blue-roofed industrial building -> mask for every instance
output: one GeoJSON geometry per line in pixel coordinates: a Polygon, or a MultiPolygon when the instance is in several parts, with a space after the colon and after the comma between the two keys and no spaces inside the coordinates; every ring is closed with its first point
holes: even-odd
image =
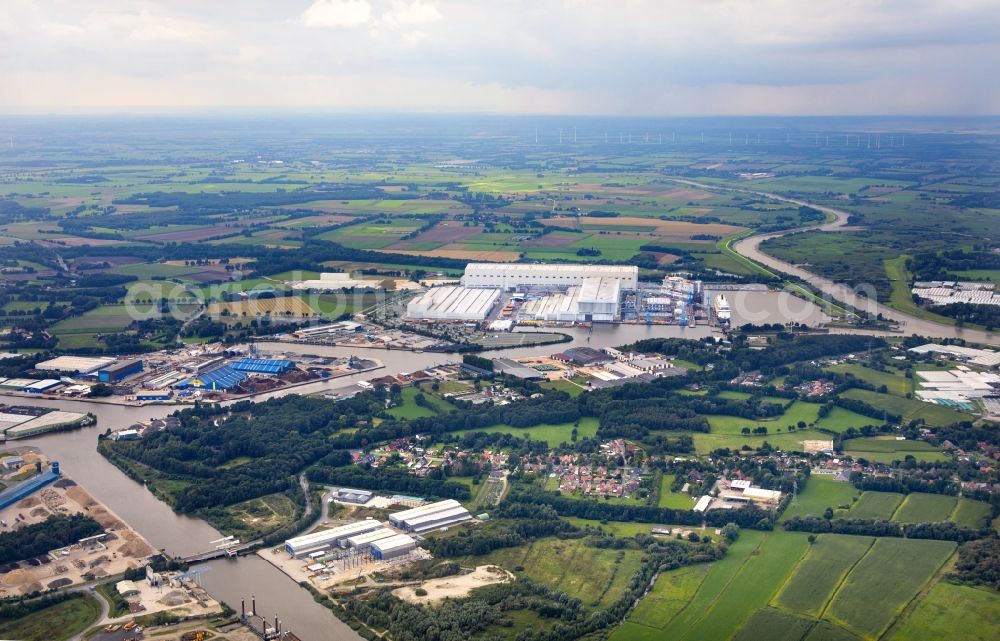
{"type": "Polygon", "coordinates": [[[239,371],[227,365],[215,369],[184,380],[174,385],[177,389],[195,388],[225,391],[233,388],[250,376],[247,372],[239,371]]]}
{"type": "Polygon", "coordinates": [[[140,358],[131,360],[119,361],[111,365],[102,368],[97,371],[98,380],[105,383],[116,382],[130,375],[143,371],[143,362],[140,358]]]}
{"type": "Polygon", "coordinates": [[[275,375],[284,373],[294,368],[295,364],[292,360],[272,359],[243,358],[229,365],[235,370],[254,373],[269,374],[275,375]]]}
{"type": "Polygon", "coordinates": [[[49,470],[0,493],[0,510],[16,503],[58,479],[60,475],[59,465],[58,462],[53,461],[49,470]]]}

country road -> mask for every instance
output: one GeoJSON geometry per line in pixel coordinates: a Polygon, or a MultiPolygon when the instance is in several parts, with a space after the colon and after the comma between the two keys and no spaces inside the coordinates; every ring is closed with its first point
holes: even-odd
{"type": "Polygon", "coordinates": [[[718,186],[685,179],[670,179],[675,182],[711,191],[726,191],[750,194],[796,205],[810,207],[834,216],[835,220],[815,225],[768,233],[751,235],[732,244],[731,248],[737,253],[772,270],[798,278],[837,301],[899,323],[904,335],[916,334],[932,338],[959,338],[973,342],[995,345],[1000,345],[1000,334],[953,326],[922,319],[879,303],[875,299],[858,295],[852,288],[815,274],[801,267],[764,253],[760,248],[762,242],[769,239],[807,231],[818,231],[833,232],[842,231],[847,225],[850,213],[839,209],[773,193],[733,187],[718,186]]]}

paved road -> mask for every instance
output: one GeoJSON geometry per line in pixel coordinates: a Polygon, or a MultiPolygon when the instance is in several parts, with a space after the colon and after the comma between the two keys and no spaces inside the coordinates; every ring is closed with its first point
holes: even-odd
{"type": "Polygon", "coordinates": [[[737,192],[750,194],[792,204],[810,207],[835,216],[833,221],[807,227],[749,236],[732,244],[732,249],[743,256],[776,271],[799,278],[835,300],[899,323],[904,334],[915,334],[935,338],[960,338],[973,342],[1000,345],[1000,334],[952,326],[919,318],[877,302],[872,298],[860,296],[851,288],[813,273],[801,267],[781,260],[761,251],[760,244],[765,240],[801,232],[817,230],[831,232],[843,231],[848,222],[849,213],[839,209],[777,194],[740,188],[724,187],[683,179],[672,179],[676,182],[708,190],[737,192]]]}

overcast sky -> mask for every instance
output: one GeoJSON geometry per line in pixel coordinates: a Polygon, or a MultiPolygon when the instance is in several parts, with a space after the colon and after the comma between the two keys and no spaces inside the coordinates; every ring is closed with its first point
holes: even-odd
{"type": "Polygon", "coordinates": [[[132,111],[189,108],[332,111],[423,111],[641,115],[1000,114],[1000,0],[171,0],[0,0],[0,112],[132,111]]]}

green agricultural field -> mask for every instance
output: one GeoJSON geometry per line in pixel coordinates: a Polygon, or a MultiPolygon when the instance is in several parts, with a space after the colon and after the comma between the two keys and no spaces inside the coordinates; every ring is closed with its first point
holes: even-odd
{"type": "Polygon", "coordinates": [[[835,406],[827,415],[817,420],[816,427],[831,431],[839,434],[852,427],[858,429],[868,425],[882,424],[880,420],[871,418],[843,408],[835,406]]]}
{"type": "Polygon", "coordinates": [[[805,487],[800,489],[796,504],[788,505],[780,520],[784,521],[793,516],[804,516],[808,515],[821,516],[828,507],[836,509],[842,505],[851,505],[853,498],[857,496],[859,492],[851,483],[832,480],[832,476],[812,474],[806,483],[805,487]]]}
{"type": "Polygon", "coordinates": [[[950,519],[961,526],[976,529],[986,526],[991,514],[991,509],[989,503],[963,498],[961,498],[954,512],[950,515],[950,519]]]}
{"type": "MultiPolygon", "coordinates": [[[[781,431],[786,431],[789,426],[795,427],[799,421],[803,421],[807,424],[812,424],[817,420],[820,404],[795,401],[781,416],[765,419],[749,419],[735,416],[717,415],[706,415],[713,434],[738,435],[742,437],[742,428],[747,427],[754,428],[761,426],[768,428],[768,437],[781,431]]],[[[764,440],[763,436],[754,438],[764,440]]]]}
{"type": "Polygon", "coordinates": [[[572,397],[576,397],[583,393],[584,389],[568,380],[564,379],[558,379],[556,380],[541,382],[540,386],[546,389],[553,389],[566,392],[572,397]]]}
{"type": "Polygon", "coordinates": [[[733,639],[737,641],[800,641],[814,625],[814,620],[771,608],[764,608],[755,612],[743,625],[733,639]]]}
{"type": "Polygon", "coordinates": [[[994,269],[983,269],[981,270],[968,270],[951,272],[957,276],[966,280],[974,280],[991,281],[999,286],[1000,286],[1000,270],[994,269]]]}
{"type": "Polygon", "coordinates": [[[636,625],[660,630],[678,613],[684,608],[693,597],[709,572],[711,564],[700,564],[662,573],[657,580],[652,589],[640,602],[626,620],[636,625]]]}
{"type": "Polygon", "coordinates": [[[454,408],[450,403],[430,393],[426,393],[414,387],[406,387],[401,391],[402,405],[386,410],[388,414],[398,419],[410,419],[436,416],[441,413],[446,413],[454,408]],[[423,394],[427,406],[416,405],[416,394],[423,394]]]}
{"type": "Polygon", "coordinates": [[[114,267],[108,270],[111,273],[126,275],[132,275],[142,280],[149,280],[154,277],[173,278],[182,278],[187,275],[193,274],[198,272],[205,271],[205,267],[173,265],[162,263],[140,263],[114,267]]]}
{"type": "MultiPolygon", "coordinates": [[[[765,441],[775,448],[790,451],[803,451],[803,440],[813,440],[828,441],[832,447],[832,437],[828,434],[815,430],[806,429],[789,432],[783,426],[781,432],[769,431],[768,435],[752,435],[744,436],[739,433],[709,433],[695,432],[691,433],[698,454],[707,454],[718,448],[741,449],[744,445],[754,448],[760,447],[765,441]]],[[[747,425],[746,419],[738,419],[738,417],[722,417],[741,420],[741,425],[747,425]]],[[[756,427],[759,422],[752,422],[750,427],[756,427]]],[[[677,433],[665,433],[669,435],[677,433]]],[[[710,422],[713,417],[709,416],[710,422]]]]}
{"type": "MultiPolygon", "coordinates": [[[[689,628],[682,638],[686,641],[714,641],[731,638],[746,620],[757,610],[765,606],[785,582],[794,568],[810,547],[804,534],[777,530],[767,534],[759,547],[744,564],[718,597],[689,628]]],[[[672,623],[667,630],[674,628],[672,623]]]]}
{"type": "Polygon", "coordinates": [[[464,566],[495,564],[555,589],[580,598],[586,608],[600,609],[608,606],[618,598],[641,564],[641,552],[634,550],[625,550],[620,562],[616,562],[618,550],[600,550],[587,546],[583,539],[568,539],[544,538],[523,546],[495,550],[489,554],[460,560],[464,566]]]}
{"type": "Polygon", "coordinates": [[[883,492],[865,491],[847,514],[842,515],[850,518],[867,519],[879,519],[886,520],[891,519],[905,497],[902,493],[883,492]]]}
{"type": "Polygon", "coordinates": [[[893,437],[868,437],[848,440],[844,442],[844,451],[854,457],[882,463],[890,463],[896,460],[904,460],[907,456],[911,456],[920,461],[939,461],[948,460],[950,457],[925,441],[903,440],[897,440],[893,437]]]}
{"type": "Polygon", "coordinates": [[[924,419],[928,424],[937,426],[950,424],[962,421],[971,421],[974,417],[968,414],[933,404],[886,394],[881,394],[860,389],[851,389],[844,393],[844,397],[862,401],[876,408],[883,408],[890,413],[901,415],[905,421],[917,419],[924,419]]]}
{"type": "Polygon", "coordinates": [[[687,493],[673,492],[670,490],[671,486],[675,479],[675,475],[669,474],[664,474],[662,478],[658,506],[662,508],[685,509],[690,509],[693,505],[692,499],[687,493]]]}
{"type": "Polygon", "coordinates": [[[357,249],[382,249],[397,242],[404,236],[416,231],[425,222],[417,219],[399,217],[389,219],[388,221],[364,223],[342,227],[322,234],[317,238],[336,242],[357,249]]]}
{"type": "Polygon", "coordinates": [[[912,493],[907,495],[893,516],[893,520],[904,523],[918,523],[947,521],[959,502],[956,497],[944,495],[921,493],[912,493]]]}
{"type": "Polygon", "coordinates": [[[900,614],[904,608],[934,576],[957,547],[953,542],[883,538],[877,540],[869,552],[853,569],[830,604],[827,613],[827,619],[844,625],[864,638],[878,638],[900,614]]]}
{"type": "Polygon", "coordinates": [[[904,396],[912,391],[912,380],[907,378],[901,373],[884,372],[870,368],[858,363],[832,365],[825,369],[833,372],[850,374],[877,387],[886,386],[889,393],[899,396],[904,396]]]}
{"type": "Polygon", "coordinates": [[[918,601],[916,605],[888,635],[889,641],[923,641],[927,639],[946,639],[950,641],[994,641],[1000,637],[1000,594],[992,590],[948,583],[941,580],[918,601]]]}
{"type": "Polygon", "coordinates": [[[18,619],[0,622],[0,638],[17,639],[21,641],[64,641],[73,637],[87,629],[97,621],[101,613],[101,607],[94,597],[86,595],[70,599],[18,619]]]}
{"type": "MultiPolygon", "coordinates": [[[[551,447],[564,442],[571,443],[571,433],[574,426],[572,422],[562,424],[545,424],[524,428],[518,428],[507,425],[499,425],[469,431],[492,433],[507,433],[523,438],[529,437],[533,440],[540,440],[548,442],[551,447]]],[[[599,420],[595,417],[582,417],[577,428],[579,439],[596,436],[599,420]]]]}
{"type": "Polygon", "coordinates": [[[773,602],[775,606],[815,617],[821,617],[831,599],[844,579],[854,566],[868,551],[874,543],[875,538],[829,534],[819,535],[815,544],[811,545],[808,553],[796,568],[794,573],[773,602]]]}
{"type": "Polygon", "coordinates": [[[803,641],[861,641],[860,637],[841,627],[827,621],[818,621],[803,641]]]}
{"type": "MultiPolygon", "coordinates": [[[[730,546],[724,558],[711,564],[709,571],[689,603],[666,624],[661,631],[647,638],[654,639],[682,639],[687,632],[704,617],[707,612],[715,603],[755,552],[767,535],[758,531],[743,530],[735,543],[730,546]]],[[[620,628],[611,636],[612,641],[631,641],[632,637],[624,636],[627,631],[620,628]]]]}

